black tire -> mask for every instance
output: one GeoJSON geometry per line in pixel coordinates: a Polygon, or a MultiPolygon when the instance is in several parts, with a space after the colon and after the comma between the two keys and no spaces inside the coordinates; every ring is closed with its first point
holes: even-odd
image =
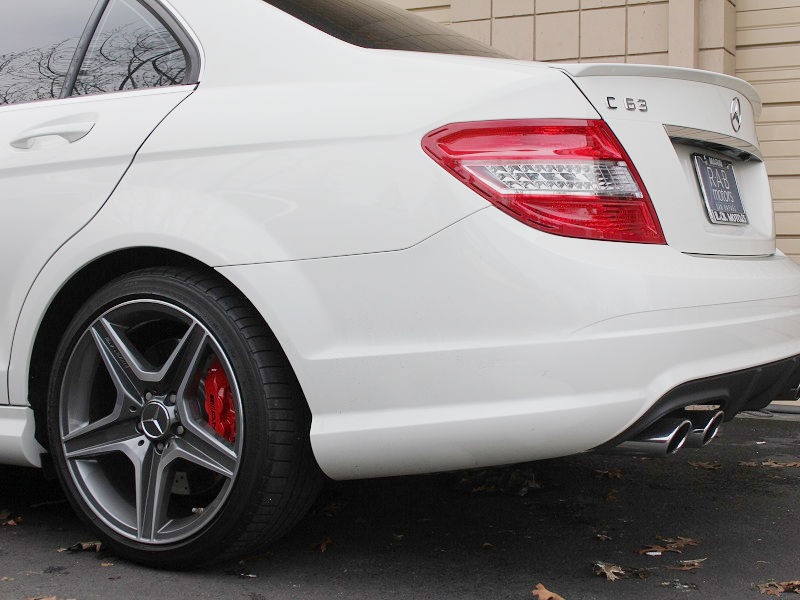
{"type": "Polygon", "coordinates": [[[164,568],[194,568],[253,552],[283,535],[309,510],[324,480],[311,451],[309,439],[310,414],[300,386],[277,340],[252,305],[216,273],[170,268],[137,271],[109,283],[88,300],[69,325],[57,351],[51,375],[48,399],[48,431],[50,446],[59,479],[74,509],[119,556],[147,565],[164,568]]]}

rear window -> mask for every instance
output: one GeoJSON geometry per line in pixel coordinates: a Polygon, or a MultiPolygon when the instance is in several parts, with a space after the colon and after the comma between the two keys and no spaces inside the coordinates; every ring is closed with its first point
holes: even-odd
{"type": "Polygon", "coordinates": [[[400,50],[434,53],[510,58],[505,54],[443,26],[378,0],[264,0],[270,4],[320,30],[343,41],[366,48],[400,50]]]}

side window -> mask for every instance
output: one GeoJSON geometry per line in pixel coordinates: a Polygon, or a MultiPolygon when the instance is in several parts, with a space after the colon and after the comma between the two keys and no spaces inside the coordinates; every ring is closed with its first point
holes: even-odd
{"type": "Polygon", "coordinates": [[[184,83],[188,76],[188,60],[185,51],[164,24],[140,3],[135,0],[111,0],[99,24],[80,69],[72,95],[84,95],[172,85],[184,83]]]}
{"type": "Polygon", "coordinates": [[[62,92],[66,75],[79,40],[94,8],[97,0],[0,0],[2,4],[0,23],[0,105],[5,105],[59,97],[62,92]]]}

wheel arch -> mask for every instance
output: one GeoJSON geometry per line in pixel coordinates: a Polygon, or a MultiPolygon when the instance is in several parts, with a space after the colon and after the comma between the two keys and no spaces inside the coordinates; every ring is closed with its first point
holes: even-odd
{"type": "Polygon", "coordinates": [[[65,281],[48,305],[38,324],[27,365],[27,401],[35,413],[35,438],[44,448],[48,448],[46,425],[46,407],[50,372],[60,340],[77,310],[100,288],[117,278],[137,270],[154,267],[182,267],[213,272],[241,293],[235,284],[204,262],[178,251],[155,247],[131,247],[111,252],[99,257],[84,265],[65,281]]]}

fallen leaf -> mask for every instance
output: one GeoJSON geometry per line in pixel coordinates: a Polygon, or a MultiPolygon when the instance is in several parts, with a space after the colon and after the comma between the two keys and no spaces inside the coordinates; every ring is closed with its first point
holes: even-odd
{"type": "Polygon", "coordinates": [[[65,548],[60,548],[56,550],[59,552],[84,552],[82,551],[91,552],[99,552],[102,548],[102,542],[98,541],[88,541],[84,542],[79,542],[69,547],[65,548]]]}
{"type": "Polygon", "coordinates": [[[689,461],[688,464],[694,468],[702,469],[707,470],[719,470],[723,467],[720,463],[712,462],[695,462],[689,461]]]}
{"type": "Polygon", "coordinates": [[[609,541],[613,538],[607,534],[603,532],[595,534],[595,539],[605,542],[605,541],[609,541]]]}
{"type": "Polygon", "coordinates": [[[613,489],[606,494],[604,498],[606,502],[615,502],[619,499],[617,494],[618,494],[617,490],[613,489]]]}
{"type": "Polygon", "coordinates": [[[698,586],[693,583],[683,583],[679,580],[675,579],[670,581],[665,581],[660,584],[663,587],[668,587],[676,589],[681,591],[685,591],[698,590],[698,586]]]}
{"type": "Polygon", "coordinates": [[[681,553],[687,546],[698,546],[701,544],[700,540],[678,536],[675,538],[666,538],[657,536],[658,541],[667,544],[668,551],[681,553]]]}
{"type": "Polygon", "coordinates": [[[565,600],[562,596],[550,591],[541,583],[537,583],[534,590],[532,590],[532,596],[540,600],[565,600]]]}
{"type": "Polygon", "coordinates": [[[593,564],[593,570],[594,574],[601,577],[605,577],[609,582],[628,577],[625,571],[621,566],[602,562],[597,562],[593,564]]]}
{"type": "Polygon", "coordinates": [[[13,518],[11,517],[11,513],[7,510],[3,510],[0,514],[0,525],[5,526],[12,527],[17,525],[22,522],[22,517],[18,516],[13,518]]]}
{"type": "Polygon", "coordinates": [[[800,468],[800,462],[778,462],[771,460],[767,461],[761,462],[762,466],[772,468],[800,468]]]}
{"type": "Polygon", "coordinates": [[[333,539],[327,535],[323,540],[317,543],[312,545],[312,549],[317,550],[323,553],[326,552],[327,548],[333,543],[333,539]]]}
{"type": "Polygon", "coordinates": [[[691,571],[702,568],[702,564],[700,564],[708,559],[703,557],[702,559],[686,560],[678,561],[678,566],[668,566],[667,568],[671,570],[684,571],[691,571]]]}
{"type": "Polygon", "coordinates": [[[764,584],[758,584],[759,592],[766,595],[779,596],[784,593],[791,593],[800,594],[800,580],[793,580],[795,581],[780,582],[780,583],[772,581],[764,584]]]}
{"type": "Polygon", "coordinates": [[[101,562],[100,565],[102,567],[110,567],[114,566],[114,563],[112,562],[101,562]]]}
{"type": "Polygon", "coordinates": [[[508,495],[525,496],[531,491],[542,487],[536,482],[533,472],[527,469],[494,468],[496,469],[483,469],[463,471],[458,486],[462,489],[467,490],[472,494],[489,494],[500,493],[508,495]]]}
{"type": "Polygon", "coordinates": [[[649,569],[632,567],[626,567],[609,563],[595,562],[593,565],[593,573],[598,576],[603,577],[610,581],[614,581],[618,579],[625,579],[635,577],[642,579],[648,579],[651,573],[649,569]]]}
{"type": "Polygon", "coordinates": [[[481,545],[481,548],[484,550],[493,550],[495,549],[495,545],[491,543],[486,542],[481,545]]]}
{"type": "Polygon", "coordinates": [[[640,579],[646,579],[650,577],[651,573],[650,569],[644,568],[639,568],[625,567],[626,574],[630,577],[637,577],[640,579]]]}
{"type": "Polygon", "coordinates": [[[471,489],[471,493],[475,494],[484,493],[492,493],[496,492],[496,486],[492,485],[487,485],[483,484],[485,485],[476,486],[471,489]]]}
{"type": "Polygon", "coordinates": [[[759,464],[755,461],[740,461],[742,462],[738,462],[739,466],[748,467],[757,467],[758,465],[759,464]]]}
{"type": "Polygon", "coordinates": [[[616,468],[608,470],[595,470],[594,473],[595,478],[620,479],[623,477],[623,473],[621,469],[616,468]]]}
{"type": "Polygon", "coordinates": [[[392,536],[391,536],[394,542],[401,542],[405,539],[405,535],[406,534],[397,532],[398,533],[393,533],[392,536]]]}
{"type": "Polygon", "coordinates": [[[42,570],[44,574],[60,574],[64,575],[69,574],[67,567],[61,566],[50,566],[42,570]]]}
{"type": "Polygon", "coordinates": [[[0,577],[0,581],[4,582],[13,581],[16,579],[12,577],[8,577],[4,576],[5,577],[0,577]]]}

